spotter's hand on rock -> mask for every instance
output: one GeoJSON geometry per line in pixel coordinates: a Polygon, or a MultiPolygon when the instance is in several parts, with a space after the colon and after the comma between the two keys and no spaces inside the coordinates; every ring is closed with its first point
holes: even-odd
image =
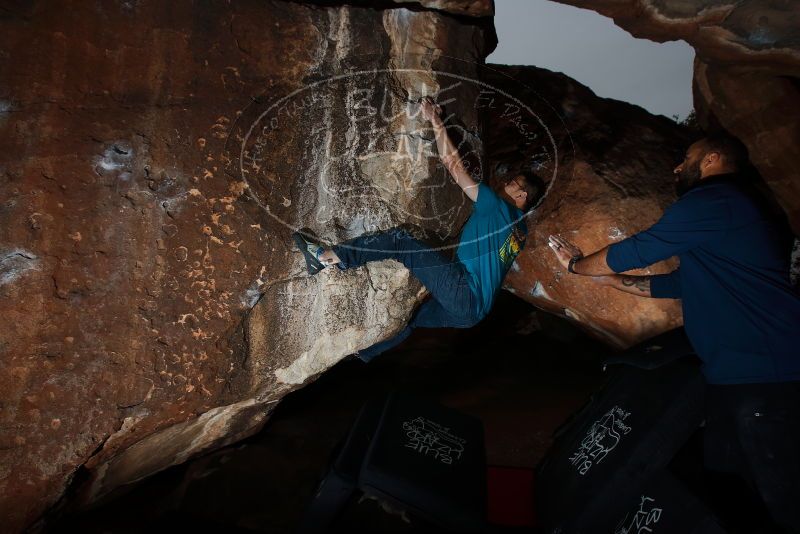
{"type": "Polygon", "coordinates": [[[555,254],[559,262],[563,267],[567,268],[571,259],[575,257],[583,258],[583,253],[579,248],[568,241],[558,236],[550,235],[548,244],[555,254]]]}

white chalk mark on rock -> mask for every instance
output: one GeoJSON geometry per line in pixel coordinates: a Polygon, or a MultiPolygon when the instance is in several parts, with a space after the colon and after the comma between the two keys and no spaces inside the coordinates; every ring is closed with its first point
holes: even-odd
{"type": "Polygon", "coordinates": [[[104,151],[102,156],[96,156],[94,161],[96,166],[105,171],[114,171],[122,169],[128,169],[133,157],[133,150],[128,143],[122,141],[118,141],[104,151]]]}
{"type": "Polygon", "coordinates": [[[550,301],[553,300],[547,293],[541,283],[538,280],[530,291],[530,295],[536,298],[539,298],[550,301]]]}
{"type": "Polygon", "coordinates": [[[33,270],[39,270],[39,259],[35,254],[21,249],[13,249],[9,250],[0,250],[0,286],[14,282],[27,272],[33,270]]]}
{"type": "Polygon", "coordinates": [[[617,241],[621,240],[626,238],[626,234],[621,230],[617,227],[609,227],[608,238],[617,241]]]}

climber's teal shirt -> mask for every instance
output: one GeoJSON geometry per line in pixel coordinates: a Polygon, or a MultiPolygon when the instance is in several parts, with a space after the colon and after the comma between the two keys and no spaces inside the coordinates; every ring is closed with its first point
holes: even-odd
{"type": "Polygon", "coordinates": [[[478,314],[482,317],[488,313],[492,306],[497,292],[508,270],[524,245],[527,233],[522,211],[501,199],[493,190],[481,182],[478,186],[478,196],[473,208],[473,212],[463,228],[457,254],[458,259],[463,263],[470,277],[470,287],[478,297],[478,314]]]}

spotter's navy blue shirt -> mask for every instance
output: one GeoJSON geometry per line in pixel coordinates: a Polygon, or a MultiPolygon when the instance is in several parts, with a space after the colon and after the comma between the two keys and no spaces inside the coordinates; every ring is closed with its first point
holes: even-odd
{"type": "Polygon", "coordinates": [[[694,348],[701,359],[706,380],[714,384],[758,383],[800,380],[800,297],[789,281],[789,230],[766,209],[755,193],[734,174],[707,177],[667,209],[659,221],[649,229],[610,246],[606,257],[609,267],[617,273],[647,266],[673,256],[679,256],[680,268],[672,273],[651,277],[651,296],[659,298],[678,298],[682,300],[685,329],[694,348]]]}

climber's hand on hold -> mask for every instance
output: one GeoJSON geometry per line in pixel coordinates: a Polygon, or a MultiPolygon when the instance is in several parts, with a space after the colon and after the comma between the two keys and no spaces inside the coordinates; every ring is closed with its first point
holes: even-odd
{"type": "Polygon", "coordinates": [[[422,116],[431,122],[440,160],[456,183],[472,201],[477,201],[478,185],[466,169],[457,148],[449,137],[443,121],[440,115],[442,111],[441,107],[430,97],[424,97],[420,103],[422,116]]]}
{"type": "Polygon", "coordinates": [[[424,97],[420,104],[423,118],[431,122],[433,126],[441,126],[443,123],[441,117],[442,108],[437,104],[433,100],[431,97],[424,97]]]}

